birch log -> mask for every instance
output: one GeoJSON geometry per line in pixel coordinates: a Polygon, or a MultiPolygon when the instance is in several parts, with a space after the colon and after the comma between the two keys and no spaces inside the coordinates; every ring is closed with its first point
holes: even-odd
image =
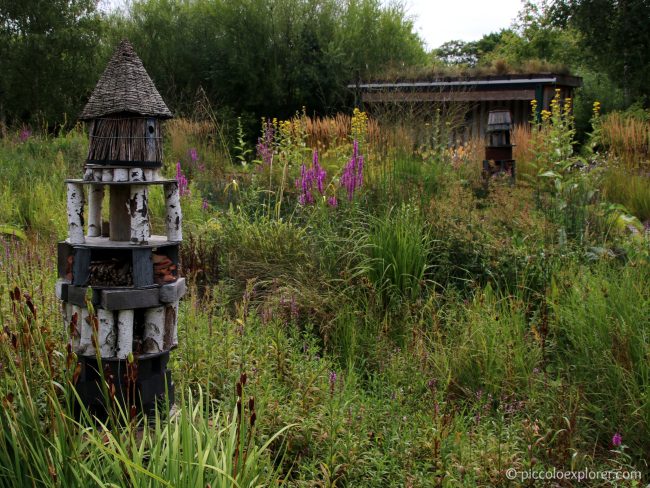
{"type": "Polygon", "coordinates": [[[182,241],[182,213],[180,203],[180,198],[178,184],[174,183],[164,184],[164,188],[166,211],[166,221],[167,239],[170,241],[182,241]]]}
{"type": "Polygon", "coordinates": [[[178,336],[177,332],[178,318],[178,308],[179,302],[175,301],[165,307],[165,328],[163,346],[165,350],[170,350],[178,346],[178,336]]]}
{"type": "Polygon", "coordinates": [[[102,309],[101,308],[97,310],[98,323],[98,345],[100,349],[100,354],[102,358],[114,357],[115,355],[116,336],[115,331],[115,320],[113,311],[102,309]]]}
{"type": "Polygon", "coordinates": [[[118,182],[128,182],[129,180],[129,169],[125,168],[116,168],[113,172],[113,181],[118,182]]]}
{"type": "Polygon", "coordinates": [[[156,307],[145,310],[144,322],[143,351],[148,354],[153,353],[158,353],[164,351],[163,347],[165,326],[165,307],[156,307]]]}
{"type": "Polygon", "coordinates": [[[103,173],[101,169],[93,169],[93,180],[96,182],[101,182],[102,180],[102,173],[103,173]]]}
{"type": "Polygon", "coordinates": [[[73,183],[67,183],[67,205],[68,227],[68,231],[70,243],[75,244],[79,244],[84,243],[84,219],[83,214],[84,198],[83,187],[81,184],[73,183]]]}
{"type": "Polygon", "coordinates": [[[88,237],[96,237],[101,236],[102,230],[102,207],[104,195],[104,185],[90,185],[89,190],[88,230],[88,237]]]}
{"type": "Polygon", "coordinates": [[[143,185],[132,185],[130,191],[130,199],[129,203],[130,217],[131,242],[136,243],[147,243],[150,237],[150,228],[148,210],[148,200],[147,187],[143,185]]]}
{"type": "Polygon", "coordinates": [[[157,168],[153,170],[153,180],[151,181],[160,181],[162,178],[160,169],[157,168]]]}
{"type": "Polygon", "coordinates": [[[140,182],[144,181],[144,174],[142,168],[131,168],[129,177],[130,181],[135,182],[140,182]]]}
{"type": "Polygon", "coordinates": [[[86,168],[84,173],[83,180],[86,181],[94,181],[94,173],[93,169],[89,168],[86,168]]]}
{"type": "Polygon", "coordinates": [[[133,334],[134,312],[133,310],[120,310],[118,314],[118,322],[117,327],[118,331],[117,344],[117,357],[120,359],[125,359],[132,352],[133,344],[133,334]]]}
{"type": "Polygon", "coordinates": [[[153,181],[154,170],[152,169],[144,169],[144,180],[147,181],[153,181]]]}
{"type": "Polygon", "coordinates": [[[78,349],[76,352],[83,355],[95,355],[95,349],[92,340],[93,330],[89,318],[88,310],[85,308],[73,306],[73,314],[77,312],[77,325],[80,331],[80,339],[78,349]]]}
{"type": "Polygon", "coordinates": [[[103,169],[102,172],[102,182],[112,182],[113,180],[113,170],[111,169],[103,169]]]}

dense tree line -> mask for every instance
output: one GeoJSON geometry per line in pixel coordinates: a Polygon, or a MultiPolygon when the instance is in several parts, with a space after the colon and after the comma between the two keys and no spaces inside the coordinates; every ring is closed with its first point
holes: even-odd
{"type": "Polygon", "coordinates": [[[251,121],[263,116],[287,116],[304,106],[320,114],[331,113],[350,106],[351,94],[346,85],[358,79],[366,79],[388,71],[429,64],[481,66],[499,63],[513,66],[537,59],[563,64],[585,78],[584,101],[599,98],[605,108],[620,108],[635,101],[648,105],[650,71],[650,0],[539,0],[525,2],[514,25],[473,42],[449,41],[428,56],[401,4],[370,0],[133,0],[125,12],[100,13],[95,0],[0,0],[0,121],[10,125],[47,122],[50,126],[76,118],[114,48],[122,37],[129,37],[170,108],[178,114],[191,114],[199,89],[222,114],[237,114],[251,121]]]}
{"type": "Polygon", "coordinates": [[[200,87],[212,103],[221,110],[244,115],[251,119],[266,115],[287,116],[303,106],[320,113],[330,113],[348,104],[350,93],[345,86],[359,77],[371,76],[385,68],[423,63],[426,57],[423,47],[402,7],[396,4],[384,5],[378,0],[193,0],[183,2],[168,0],[141,0],[133,2],[126,13],[100,14],[93,0],[0,0],[0,114],[8,123],[33,122],[39,116],[51,123],[62,121],[65,113],[74,118],[89,94],[113,48],[122,36],[130,39],[165,99],[176,113],[190,112],[200,87]]]}

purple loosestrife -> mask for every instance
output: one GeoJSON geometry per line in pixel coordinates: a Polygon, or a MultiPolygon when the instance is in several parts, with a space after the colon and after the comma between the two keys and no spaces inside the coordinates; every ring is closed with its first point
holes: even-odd
{"type": "Polygon", "coordinates": [[[331,371],[329,374],[329,380],[330,394],[333,394],[334,392],[337,379],[337,375],[335,371],[331,371]]]}
{"type": "Polygon", "coordinates": [[[301,176],[295,182],[296,187],[300,192],[298,199],[300,205],[311,205],[315,203],[314,193],[314,185],[321,195],[324,193],[324,184],[326,177],[326,171],[320,166],[318,158],[318,153],[314,150],[311,168],[308,169],[304,163],[301,167],[301,176]]]}
{"type": "Polygon", "coordinates": [[[207,199],[204,198],[202,201],[202,209],[203,211],[207,211],[209,207],[207,199]]]}
{"type": "Polygon", "coordinates": [[[353,153],[352,157],[344,168],[340,181],[342,187],[346,189],[349,201],[352,201],[355,191],[363,185],[363,168],[364,160],[363,156],[359,154],[358,141],[354,139],[353,148],[353,153]]]}
{"type": "Polygon", "coordinates": [[[616,447],[620,447],[622,443],[622,437],[620,433],[616,432],[613,436],[612,441],[613,446],[616,447]]]}
{"type": "Polygon", "coordinates": [[[23,129],[22,129],[19,135],[19,137],[20,141],[24,143],[25,142],[30,138],[32,133],[30,129],[29,128],[25,128],[23,129]]]}
{"type": "Polygon", "coordinates": [[[268,166],[272,163],[273,155],[273,143],[275,132],[273,125],[270,120],[264,122],[262,133],[262,137],[258,137],[258,142],[256,148],[258,158],[263,162],[263,164],[268,166]]]}
{"type": "Polygon", "coordinates": [[[198,160],[198,153],[196,149],[197,148],[191,148],[189,151],[190,160],[193,162],[199,161],[198,160]]]}
{"type": "Polygon", "coordinates": [[[176,180],[178,183],[179,189],[179,193],[181,197],[190,195],[189,183],[182,170],[180,161],[178,161],[176,167],[176,180]]]}
{"type": "Polygon", "coordinates": [[[332,196],[328,198],[327,202],[329,206],[334,208],[338,206],[338,202],[336,197],[334,196],[332,196]]]}

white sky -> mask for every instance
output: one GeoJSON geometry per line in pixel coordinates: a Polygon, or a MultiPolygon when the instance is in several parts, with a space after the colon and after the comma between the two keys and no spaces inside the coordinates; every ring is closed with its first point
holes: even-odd
{"type": "MultiPolygon", "coordinates": [[[[415,29],[424,41],[428,49],[436,48],[446,41],[459,39],[465,41],[478,40],[484,35],[510,26],[522,5],[522,0],[397,0],[402,2],[405,6],[407,14],[414,19],[415,29]]],[[[107,9],[123,6],[129,0],[100,0],[100,7],[107,9]]],[[[395,0],[382,0],[385,4],[395,0]]]]}
{"type": "Polygon", "coordinates": [[[408,15],[414,19],[415,30],[425,42],[428,49],[439,47],[444,42],[457,39],[465,41],[478,40],[484,35],[510,26],[522,5],[522,0],[402,0],[408,15]]]}

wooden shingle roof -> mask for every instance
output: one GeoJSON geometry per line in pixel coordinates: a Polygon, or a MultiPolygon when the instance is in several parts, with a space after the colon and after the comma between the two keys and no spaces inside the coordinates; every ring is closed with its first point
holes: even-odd
{"type": "Polygon", "coordinates": [[[81,114],[78,119],[85,120],[122,112],[130,113],[161,118],[169,118],[173,116],[146,71],[141,61],[128,40],[122,40],[119,46],[111,58],[81,114]]]}

